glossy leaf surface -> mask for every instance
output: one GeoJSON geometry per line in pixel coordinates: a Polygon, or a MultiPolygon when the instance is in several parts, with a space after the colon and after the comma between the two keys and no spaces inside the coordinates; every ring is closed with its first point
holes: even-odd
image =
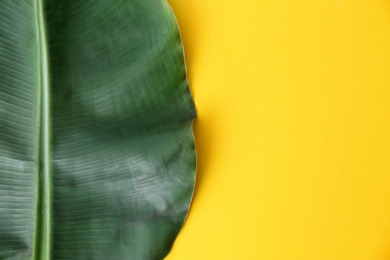
{"type": "Polygon", "coordinates": [[[195,176],[195,154],[192,130],[195,109],[187,83],[181,43],[174,15],[165,0],[97,0],[93,1],[31,0],[0,0],[0,259],[162,259],[168,252],[185,219],[192,196],[195,176]]]}

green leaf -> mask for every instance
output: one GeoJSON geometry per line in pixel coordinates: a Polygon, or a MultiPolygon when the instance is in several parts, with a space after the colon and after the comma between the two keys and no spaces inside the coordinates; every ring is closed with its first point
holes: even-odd
{"type": "Polygon", "coordinates": [[[173,13],[165,0],[0,0],[0,259],[35,259],[39,260],[58,259],[74,260],[81,259],[161,259],[166,256],[186,217],[193,192],[195,176],[195,155],[192,125],[195,109],[187,82],[181,42],[173,13]]]}

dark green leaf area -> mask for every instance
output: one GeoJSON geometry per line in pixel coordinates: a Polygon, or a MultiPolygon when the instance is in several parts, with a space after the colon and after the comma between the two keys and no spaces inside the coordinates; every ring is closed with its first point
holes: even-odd
{"type": "Polygon", "coordinates": [[[42,163],[50,157],[51,225],[49,241],[50,259],[78,260],[93,259],[163,259],[169,251],[186,217],[193,193],[195,174],[195,154],[192,126],[196,111],[188,86],[181,42],[174,16],[166,1],[154,0],[113,0],[75,1],[51,0],[43,1],[47,44],[48,66],[42,68],[42,55],[35,1],[0,1],[0,251],[0,259],[40,259],[42,238],[45,234],[41,229],[45,216],[42,209],[46,198],[39,195],[42,190],[42,163]],[[45,70],[48,72],[50,85],[49,111],[43,110],[42,85],[45,70]],[[50,117],[50,151],[41,148],[45,133],[42,123],[45,116],[50,117]]]}

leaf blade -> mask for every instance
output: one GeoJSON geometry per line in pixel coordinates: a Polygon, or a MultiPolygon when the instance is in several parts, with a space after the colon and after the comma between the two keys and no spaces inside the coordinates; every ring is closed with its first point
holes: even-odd
{"type": "Polygon", "coordinates": [[[53,123],[53,170],[54,194],[53,257],[57,259],[84,259],[89,257],[104,259],[159,259],[167,254],[185,218],[192,195],[194,182],[195,154],[191,127],[195,111],[186,78],[181,43],[173,15],[162,1],[94,1],[93,5],[73,4],[69,1],[61,6],[63,1],[51,1],[60,12],[47,21],[52,49],[53,123]]]}
{"type": "Polygon", "coordinates": [[[192,122],[196,112],[188,87],[180,38],[172,11],[164,1],[101,1],[88,2],[51,0],[44,2],[45,25],[31,1],[0,1],[1,22],[7,25],[0,28],[0,101],[3,106],[0,116],[0,202],[6,205],[0,213],[0,220],[7,225],[0,227],[0,258],[9,259],[71,259],[160,259],[167,254],[186,217],[194,186],[195,172],[195,154],[192,130],[192,122]],[[50,53],[50,96],[48,82],[41,84],[47,78],[44,51],[50,53]],[[45,46],[41,37],[46,35],[49,46],[45,46]],[[45,35],[42,25],[49,31],[45,35]],[[15,191],[14,182],[19,185],[15,191]],[[10,200],[16,194],[16,199],[10,200]]]}
{"type": "Polygon", "coordinates": [[[40,95],[38,66],[39,60],[35,22],[35,8],[32,2],[26,1],[0,1],[0,10],[1,23],[0,30],[0,171],[0,259],[31,259],[34,253],[34,239],[36,235],[38,200],[39,140],[40,95]]]}

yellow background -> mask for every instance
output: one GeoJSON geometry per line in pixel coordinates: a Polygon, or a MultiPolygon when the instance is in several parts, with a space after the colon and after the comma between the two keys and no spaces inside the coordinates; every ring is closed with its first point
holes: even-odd
{"type": "Polygon", "coordinates": [[[188,219],[167,260],[291,260],[347,260],[390,259],[390,0],[384,0],[197,0],[170,0],[179,22],[185,47],[190,82],[198,111],[198,118],[195,124],[195,134],[198,153],[198,177],[195,196],[188,219]]]}

